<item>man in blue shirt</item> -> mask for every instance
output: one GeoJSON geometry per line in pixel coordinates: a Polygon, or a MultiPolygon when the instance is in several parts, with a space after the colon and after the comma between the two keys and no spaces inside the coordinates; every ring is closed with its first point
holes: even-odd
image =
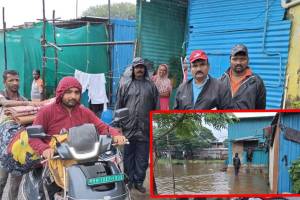
{"type": "Polygon", "coordinates": [[[208,74],[210,67],[208,57],[204,51],[200,50],[195,50],[190,54],[191,71],[193,78],[181,84],[178,89],[176,94],[175,103],[174,109],[181,110],[195,110],[224,109],[232,109],[231,101],[230,90],[223,85],[220,81],[212,77],[208,74]]]}

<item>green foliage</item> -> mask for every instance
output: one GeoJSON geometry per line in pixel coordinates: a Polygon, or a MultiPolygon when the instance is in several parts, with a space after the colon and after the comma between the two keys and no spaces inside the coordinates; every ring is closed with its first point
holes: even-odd
{"type": "Polygon", "coordinates": [[[297,160],[292,163],[292,165],[289,170],[290,176],[292,180],[293,186],[293,192],[296,193],[300,193],[300,159],[297,160]]]}
{"type": "Polygon", "coordinates": [[[211,131],[207,128],[202,125],[207,124],[213,127],[218,130],[226,127],[228,123],[232,123],[237,119],[230,113],[178,113],[176,114],[157,114],[153,115],[154,125],[154,137],[157,148],[166,148],[167,144],[166,136],[170,137],[169,138],[169,144],[175,149],[180,149],[191,150],[195,148],[204,148],[209,146],[210,142],[216,140],[211,131]]]}
{"type": "MultiPolygon", "coordinates": [[[[116,4],[112,4],[111,7],[111,16],[112,18],[125,19],[135,19],[136,13],[136,7],[134,4],[130,3],[118,3],[116,4]]],[[[108,17],[108,5],[100,5],[96,6],[92,6],[83,12],[82,16],[87,16],[104,17],[108,17]]]]}
{"type": "Polygon", "coordinates": [[[300,101],[296,101],[294,102],[291,103],[291,108],[300,108],[300,101]]]}

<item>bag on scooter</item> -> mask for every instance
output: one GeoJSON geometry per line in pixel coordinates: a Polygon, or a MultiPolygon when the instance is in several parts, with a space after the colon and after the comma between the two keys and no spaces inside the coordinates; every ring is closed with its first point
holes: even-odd
{"type": "MultiPolygon", "coordinates": [[[[48,165],[50,171],[53,178],[55,182],[59,187],[64,188],[65,186],[65,177],[66,177],[64,173],[65,173],[65,168],[77,163],[75,160],[70,160],[52,159],[54,160],[49,160],[48,165]]],[[[51,148],[55,148],[56,147],[56,143],[58,140],[61,144],[62,143],[67,141],[68,134],[63,134],[59,135],[55,135],[56,139],[52,138],[49,144],[51,148]]]]}
{"type": "Polygon", "coordinates": [[[21,128],[21,126],[13,120],[5,120],[7,121],[3,121],[0,125],[0,144],[0,160],[2,160],[3,156],[8,153],[7,152],[6,150],[9,144],[12,139],[18,132],[21,128]]]}
{"type": "Polygon", "coordinates": [[[1,146],[6,151],[2,150],[1,155],[1,161],[2,167],[6,169],[9,172],[15,175],[22,175],[28,172],[34,168],[35,166],[39,164],[40,160],[40,156],[34,152],[34,151],[29,144],[29,140],[28,136],[27,131],[22,129],[20,125],[16,124],[13,123],[15,122],[11,122],[11,126],[12,125],[10,129],[5,129],[6,131],[5,130],[6,135],[10,135],[9,140],[5,142],[5,147],[1,146]],[[13,129],[11,128],[14,127],[13,129]]]}

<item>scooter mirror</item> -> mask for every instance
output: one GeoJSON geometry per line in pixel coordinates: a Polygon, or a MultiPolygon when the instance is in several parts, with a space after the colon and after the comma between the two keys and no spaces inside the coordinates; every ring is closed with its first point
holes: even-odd
{"type": "Polygon", "coordinates": [[[27,133],[30,138],[36,138],[45,139],[50,137],[52,136],[47,135],[44,131],[43,127],[40,125],[34,125],[26,127],[26,129],[27,133]]]}
{"type": "Polygon", "coordinates": [[[123,109],[119,109],[114,112],[114,121],[117,122],[121,121],[129,116],[129,109],[127,108],[121,108],[123,109]]]}

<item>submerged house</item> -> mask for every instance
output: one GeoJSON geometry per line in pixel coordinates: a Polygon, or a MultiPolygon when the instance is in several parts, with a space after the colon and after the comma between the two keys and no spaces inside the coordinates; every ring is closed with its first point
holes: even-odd
{"type": "Polygon", "coordinates": [[[293,182],[291,178],[291,174],[289,171],[294,161],[300,160],[300,113],[278,113],[274,119],[270,127],[265,129],[266,143],[269,149],[269,178],[270,188],[273,193],[289,193],[293,192],[293,182]]]}
{"type": "MultiPolygon", "coordinates": [[[[242,172],[248,171],[255,172],[258,170],[261,172],[267,173],[268,169],[268,154],[264,147],[263,128],[270,124],[275,114],[273,113],[256,113],[252,116],[241,116],[237,115],[239,121],[228,126],[228,139],[229,143],[228,150],[229,168],[232,169],[233,165],[232,159],[237,152],[241,161],[241,166],[242,172]]],[[[242,113],[247,115],[249,113],[242,113]]]]}

